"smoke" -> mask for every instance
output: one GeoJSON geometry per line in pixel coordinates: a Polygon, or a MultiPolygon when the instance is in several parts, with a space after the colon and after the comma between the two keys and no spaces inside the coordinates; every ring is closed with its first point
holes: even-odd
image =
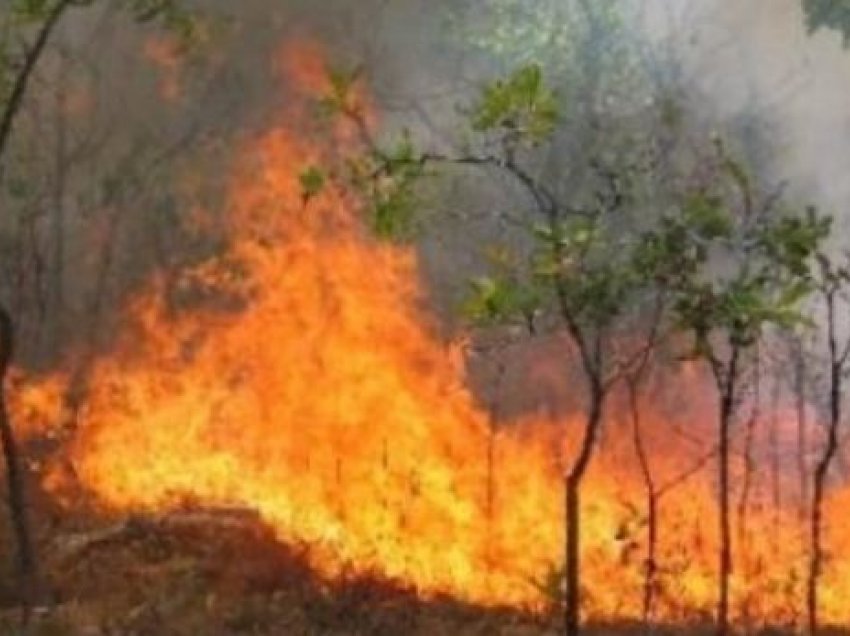
{"type": "MultiPolygon", "coordinates": [[[[505,0],[424,1],[414,0],[242,1],[196,0],[192,5],[207,17],[208,47],[178,65],[149,44],[157,30],[133,25],[110,4],[74,11],[42,73],[32,102],[42,111],[55,100],[49,85],[67,71],[70,91],[78,90],[90,108],[69,119],[70,138],[95,140],[87,154],[76,156],[65,178],[65,253],[51,255],[57,224],[45,210],[34,214],[35,247],[14,244],[21,229],[5,221],[11,249],[4,250],[3,265],[16,283],[5,290],[27,331],[21,340],[41,343],[21,350],[25,359],[54,361],[58,343],[76,343],[84,323],[102,340],[103,322],[152,271],[177,269],[208,254],[217,244],[198,244],[189,233],[172,231],[198,208],[216,209],[232,140],[265,129],[291,98],[275,74],[273,61],[282,43],[296,38],[321,42],[334,66],[362,66],[388,134],[408,126],[421,145],[445,150],[464,137],[464,118],[458,107],[467,106],[481,83],[529,57],[545,57],[549,77],[560,80],[577,61],[569,56],[585,29],[576,0],[550,0],[504,15],[505,0]],[[43,301],[51,284],[32,275],[36,262],[62,271],[63,299],[70,311],[43,301]],[[512,51],[482,50],[480,39],[498,38],[504,29],[521,36],[512,51]],[[51,338],[39,333],[59,315],[65,323],[51,338]],[[563,24],[540,18],[542,10],[563,18],[563,24]],[[91,236],[102,236],[101,244],[92,250],[91,236]]],[[[603,70],[612,50],[636,42],[657,85],[676,94],[706,139],[713,128],[725,132],[758,171],[773,183],[787,182],[791,200],[814,203],[848,223],[850,153],[845,151],[850,113],[850,53],[843,49],[840,34],[828,31],[807,34],[800,0],[776,0],[769,5],[728,0],[625,0],[608,4],[622,8],[627,22],[585,48],[593,54],[580,63],[603,70]]],[[[458,309],[468,278],[484,265],[483,247],[494,244],[518,245],[520,232],[505,224],[503,213],[526,203],[518,192],[486,175],[467,171],[444,174],[424,191],[420,250],[433,306],[448,335],[459,328],[458,309]]],[[[578,164],[587,150],[586,122],[579,116],[547,162],[555,171],[578,164]]],[[[53,164],[52,143],[34,145],[46,133],[38,122],[23,122],[19,132],[21,167],[53,164]]],[[[663,105],[637,98],[622,125],[634,127],[663,105]]],[[[565,95],[566,109],[580,110],[588,80],[571,76],[578,89],[565,95]]],[[[59,177],[47,171],[45,189],[59,177]]]]}
{"type": "Polygon", "coordinates": [[[850,120],[850,94],[846,89],[850,76],[850,52],[844,49],[840,33],[830,31],[807,32],[801,2],[797,0],[779,0],[769,3],[742,3],[729,0],[694,0],[684,3],[660,0],[646,4],[652,6],[648,23],[657,41],[674,42],[689,81],[719,122],[746,123],[764,127],[770,152],[758,158],[769,164],[776,180],[787,180],[796,197],[816,204],[846,222],[850,188],[844,177],[850,167],[847,145],[850,120]]]}

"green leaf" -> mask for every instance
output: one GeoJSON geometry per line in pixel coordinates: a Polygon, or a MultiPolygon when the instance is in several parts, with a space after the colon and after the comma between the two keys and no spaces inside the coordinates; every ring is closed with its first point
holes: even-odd
{"type": "Polygon", "coordinates": [[[44,18],[49,13],[50,9],[54,6],[54,2],[46,0],[13,0],[11,7],[12,15],[22,22],[38,21],[44,18]]]}
{"type": "Polygon", "coordinates": [[[412,194],[405,189],[396,189],[385,195],[377,197],[373,202],[371,209],[370,219],[372,230],[379,238],[390,240],[398,240],[408,238],[412,232],[415,213],[415,200],[412,194]]]}
{"type": "Polygon", "coordinates": [[[472,115],[472,128],[478,132],[499,131],[512,134],[523,140],[533,143],[539,143],[551,135],[557,125],[559,114],[556,95],[544,85],[541,67],[535,63],[520,68],[506,79],[497,81],[485,87],[472,115]]]}
{"type": "Polygon", "coordinates": [[[763,228],[758,238],[759,244],[767,256],[793,276],[805,277],[809,274],[811,257],[816,253],[818,248],[831,232],[833,221],[832,217],[819,215],[814,208],[807,208],[805,216],[793,216],[783,217],[763,228]]]}
{"type": "Polygon", "coordinates": [[[311,199],[321,193],[325,186],[326,182],[326,175],[321,169],[315,166],[310,166],[300,173],[299,180],[302,191],[302,196],[305,201],[311,199]]]}
{"type": "Polygon", "coordinates": [[[691,230],[702,238],[711,240],[731,236],[733,229],[732,216],[719,198],[702,194],[698,194],[691,197],[686,205],[685,216],[691,230]]]}
{"type": "Polygon", "coordinates": [[[850,43],[850,5],[844,0],[802,0],[803,7],[806,17],[806,24],[809,31],[813,32],[823,28],[833,29],[841,33],[845,47],[850,43]]]}
{"type": "Polygon", "coordinates": [[[527,321],[535,312],[539,308],[541,300],[540,290],[532,284],[523,284],[506,276],[494,277],[483,276],[470,281],[471,292],[463,307],[463,312],[466,317],[475,322],[483,324],[504,323],[520,317],[527,321]]]}
{"type": "Polygon", "coordinates": [[[329,92],[318,100],[319,114],[326,118],[332,118],[342,114],[349,114],[353,109],[352,100],[354,88],[361,75],[362,71],[360,67],[349,68],[329,67],[325,71],[330,88],[329,92]]]}

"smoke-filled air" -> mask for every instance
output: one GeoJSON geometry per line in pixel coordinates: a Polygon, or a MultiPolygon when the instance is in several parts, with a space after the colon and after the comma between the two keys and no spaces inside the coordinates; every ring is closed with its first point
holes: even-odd
{"type": "Polygon", "coordinates": [[[437,0],[245,0],[11,0],[0,7],[0,432],[3,454],[0,538],[0,634],[89,636],[707,634],[850,634],[850,433],[844,393],[850,370],[850,254],[847,250],[850,152],[850,9],[843,0],[437,0]]]}

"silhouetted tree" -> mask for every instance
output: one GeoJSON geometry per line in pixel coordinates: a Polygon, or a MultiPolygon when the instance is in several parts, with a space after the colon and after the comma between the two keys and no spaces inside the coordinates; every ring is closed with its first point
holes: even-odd
{"type": "Polygon", "coordinates": [[[765,205],[757,205],[749,177],[743,167],[730,158],[722,146],[718,144],[719,160],[716,182],[694,196],[680,215],[669,218],[661,233],[652,236],[652,241],[668,250],[679,250],[689,262],[675,281],[676,296],[674,306],[677,324],[693,338],[693,349],[688,358],[705,361],[712,374],[718,398],[718,472],[719,544],[717,632],[720,636],[728,635],[730,627],[730,580],[733,564],[732,539],[730,516],[730,474],[731,434],[741,400],[741,384],[748,358],[768,325],[790,325],[800,321],[799,304],[809,292],[811,261],[821,242],[829,233],[829,225],[811,212],[801,216],[778,214],[769,198],[765,205]],[[724,198],[722,184],[730,180],[738,196],[731,200],[724,198]]]}
{"type": "Polygon", "coordinates": [[[844,265],[837,265],[830,256],[822,253],[818,255],[818,266],[815,286],[817,295],[826,312],[825,324],[827,343],[828,385],[828,416],[826,424],[827,439],[814,471],[812,500],[810,514],[810,559],[806,593],[809,634],[815,635],[819,633],[818,602],[819,581],[822,573],[824,556],[822,543],[823,507],[827,478],[839,447],[839,432],[842,416],[844,380],[850,368],[850,337],[846,337],[839,343],[839,309],[848,307],[847,293],[850,288],[850,270],[844,265]]]}

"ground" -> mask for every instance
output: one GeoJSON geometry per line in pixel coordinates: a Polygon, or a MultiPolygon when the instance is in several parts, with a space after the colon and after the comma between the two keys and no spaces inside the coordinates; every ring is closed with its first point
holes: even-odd
{"type": "MultiPolygon", "coordinates": [[[[108,517],[77,501],[72,514],[35,490],[34,503],[40,558],[39,602],[28,635],[33,636],[427,636],[437,635],[486,636],[547,636],[559,634],[557,611],[543,617],[510,610],[482,609],[447,599],[420,600],[413,591],[376,576],[351,575],[332,582],[320,578],[307,564],[305,549],[279,544],[270,528],[249,510],[228,508],[214,509],[189,505],[177,512],[133,516],[108,517]]],[[[11,539],[6,533],[0,540],[6,571],[0,583],[0,636],[21,634],[15,578],[9,569],[11,539]]],[[[639,625],[591,626],[587,635],[646,634],[646,629],[639,625]]],[[[653,633],[661,635],[712,633],[709,627],[681,626],[674,629],[657,629],[653,633]]]]}

